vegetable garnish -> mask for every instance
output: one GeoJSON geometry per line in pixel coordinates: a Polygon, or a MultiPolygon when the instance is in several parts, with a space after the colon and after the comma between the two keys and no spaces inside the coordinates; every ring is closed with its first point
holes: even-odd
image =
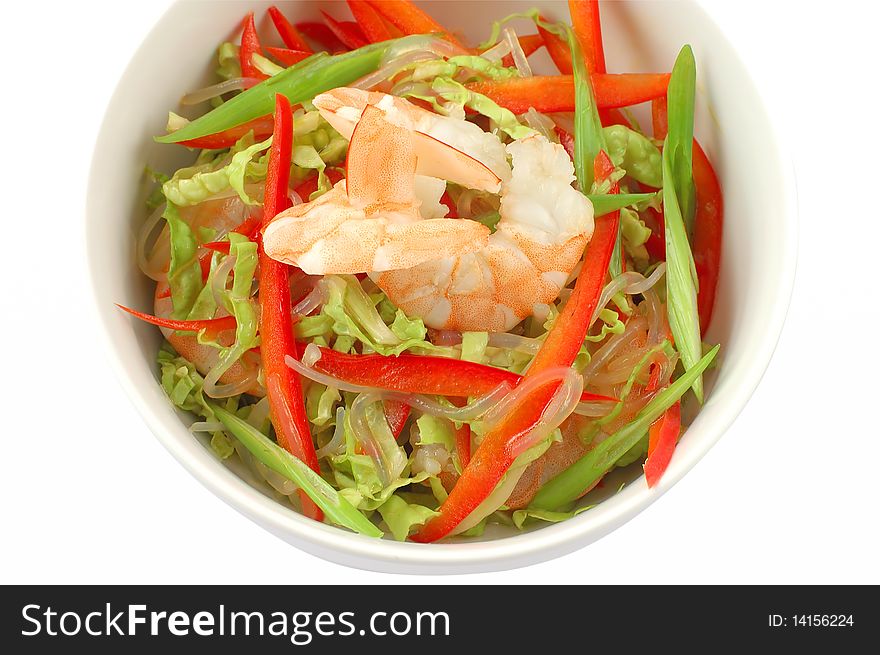
{"type": "Polygon", "coordinates": [[[576,35],[585,59],[587,71],[591,73],[604,73],[606,70],[604,52],[602,39],[598,0],[569,0],[569,7],[573,30],[576,35]]]}
{"type": "Polygon", "coordinates": [[[288,49],[296,51],[311,52],[311,48],[296,29],[276,6],[269,6],[268,12],[283,42],[288,49]]]}
{"type": "Polygon", "coordinates": [[[698,283],[697,302],[701,333],[705,335],[711,321],[720,269],[723,229],[723,197],[717,176],[708,158],[700,145],[694,139],[693,164],[693,171],[696,194],[696,205],[692,245],[693,255],[698,283]]]}
{"type": "MultiPolygon", "coordinates": [[[[445,357],[410,354],[387,356],[376,354],[357,355],[341,353],[329,348],[320,348],[320,356],[309,365],[317,371],[351,384],[374,387],[390,391],[454,397],[466,397],[483,396],[491,393],[504,383],[513,389],[523,377],[507,370],[473,362],[445,357]]],[[[581,395],[581,402],[615,402],[616,399],[584,391],[581,395]]]]}
{"type": "Polygon", "coordinates": [[[672,184],[688,234],[692,233],[694,216],[695,194],[692,165],[696,70],[692,49],[687,45],[682,48],[675,62],[667,93],[667,108],[668,128],[664,147],[670,150],[669,157],[672,184]]]}
{"type": "MultiPolygon", "coordinates": [[[[693,122],[694,75],[693,58],[690,48],[685,46],[674,69],[671,85],[676,94],[670,93],[668,110],[670,129],[664,143],[662,162],[665,236],[667,271],[667,305],[669,322],[676,345],[686,369],[695,366],[701,355],[701,338],[697,299],[698,280],[686,226],[687,222],[682,211],[678,193],[679,188],[685,194],[693,194],[693,181],[691,169],[691,155],[693,147],[692,126],[689,130],[682,125],[688,121],[693,122]]],[[[701,403],[703,398],[702,377],[698,375],[693,384],[693,391],[701,403]]]]}
{"type": "Polygon", "coordinates": [[[348,0],[348,5],[350,10],[362,32],[369,42],[375,43],[392,39],[394,35],[391,30],[376,10],[371,7],[369,3],[363,0],[348,0]]]}
{"type": "Polygon", "coordinates": [[[385,19],[407,35],[430,34],[438,34],[460,48],[464,50],[459,41],[426,13],[417,7],[409,0],[366,0],[369,5],[385,19]]]}
{"type": "Polygon", "coordinates": [[[117,307],[143,321],[163,328],[180,331],[202,333],[205,338],[212,340],[221,332],[229,330],[235,330],[237,324],[234,316],[227,316],[213,319],[197,320],[177,320],[157,317],[117,304],[117,307]]]}
{"type": "Polygon", "coordinates": [[[260,55],[262,48],[256,30],[253,11],[245,19],[241,40],[241,44],[239,53],[241,70],[244,77],[256,78],[261,80],[267,77],[257,66],[254,60],[254,55],[260,55]]]}
{"type": "Polygon", "coordinates": [[[226,428],[264,465],[294,482],[325,516],[338,525],[369,537],[381,537],[384,533],[354,507],[317,473],[310,468],[298,458],[293,456],[248,423],[217,405],[209,403],[209,406],[226,428]]]}
{"type": "MultiPolygon", "coordinates": [[[[540,112],[562,112],[573,111],[575,106],[575,91],[573,75],[555,75],[537,76],[484,81],[467,84],[468,88],[487,96],[501,106],[517,114],[524,113],[531,107],[540,112]]],[[[590,74],[598,108],[619,108],[652,100],[665,94],[670,78],[669,74],[597,74],[590,74]]]]}
{"type": "Polygon", "coordinates": [[[649,441],[647,457],[644,468],[647,483],[649,487],[656,486],[669,464],[679,436],[681,426],[680,407],[680,401],[676,401],[662,416],[653,423],[649,429],[649,441]]]}
{"type": "MultiPolygon", "coordinates": [[[[317,53],[274,76],[232,98],[213,110],[176,131],[156,138],[159,143],[177,143],[218,133],[235,127],[271,112],[276,94],[282,94],[293,104],[309,100],[319,93],[354,81],[377,68],[385,52],[397,42],[397,47],[403,47],[401,40],[373,44],[342,54],[329,56],[325,53],[317,53]]],[[[417,44],[422,37],[408,37],[413,44],[417,44]]]]}
{"type": "MultiPolygon", "coordinates": [[[[296,376],[285,364],[284,359],[288,356],[297,357],[297,348],[293,333],[287,266],[268,257],[260,247],[259,296],[262,310],[260,329],[262,340],[260,350],[273,425],[280,445],[316,472],[320,471],[307,420],[300,384],[296,376]]],[[[264,225],[291,203],[287,194],[293,138],[293,121],[289,100],[279,93],[276,97],[275,128],[269,159],[264,204],[264,225]]],[[[304,512],[317,520],[321,520],[321,513],[312,500],[302,497],[304,512]]]]}
{"type": "Polygon", "coordinates": [[[607,73],[597,2],[570,2],[573,26],[546,21],[534,8],[491,23],[489,39],[472,49],[410,1],[348,0],[318,22],[291,23],[275,6],[267,11],[278,33],[260,43],[252,13],[239,22],[241,38],[217,48],[217,82],[182,95],[182,104],[203,114],[191,120],[171,111],[163,141],[193,148],[194,163],[167,174],[149,169],[148,219],[138,233],[135,251],[139,268],[157,284],[151,309],[121,309],[161,329],[165,342],[158,353],[159,381],[173,406],[198,417],[191,427],[221,460],[235,459],[267,485],[263,489],[307,516],[370,536],[422,542],[480,535],[490,523],[514,529],[572,518],[591,509],[593,499],[578,500],[615,467],[642,466],[649,487],[661,481],[683,433],[687,389],[702,397],[702,375],[719,351],[700,342],[711,315],[720,266],[723,203],[718,177],[693,135],[694,62],[689,47],[683,50],[672,73],[607,73]],[[653,133],[645,132],[630,105],[651,100],[653,133]],[[548,74],[531,55],[544,45],[560,74],[548,74]],[[529,33],[517,34],[515,21],[529,21],[529,33]]]}
{"type": "Polygon", "coordinates": [[[545,484],[534,498],[531,506],[537,509],[551,510],[565,505],[575,500],[594,485],[615,463],[623,455],[642,439],[652,423],[681,398],[684,393],[711,363],[717,354],[720,346],[715,346],[696,365],[665,389],[657,394],[637,415],[634,420],[604,440],[569,468],[545,484]]]}

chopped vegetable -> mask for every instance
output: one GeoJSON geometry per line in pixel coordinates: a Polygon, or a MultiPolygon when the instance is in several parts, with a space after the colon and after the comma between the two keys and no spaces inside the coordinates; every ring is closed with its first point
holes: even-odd
{"type": "Polygon", "coordinates": [[[260,71],[254,60],[254,56],[261,54],[261,45],[256,30],[253,11],[245,18],[239,53],[242,76],[260,79],[266,79],[267,75],[260,71]]]}
{"type": "Polygon", "coordinates": [[[416,6],[409,0],[366,0],[376,12],[407,35],[428,34],[439,34],[452,43],[460,47],[460,42],[427,14],[416,6]]]}
{"type": "Polygon", "coordinates": [[[300,489],[326,517],[340,526],[370,537],[380,537],[384,534],[317,473],[299,459],[293,456],[244,420],[227,411],[218,405],[209,402],[209,407],[226,428],[264,465],[295,483],[300,489]]]}
{"type": "Polygon", "coordinates": [[[692,245],[694,262],[698,281],[697,302],[701,333],[705,335],[711,321],[720,270],[723,228],[723,200],[719,181],[711,164],[701,146],[694,140],[693,169],[696,192],[696,205],[692,245]]]}
{"type": "Polygon", "coordinates": [[[361,31],[370,43],[374,43],[392,39],[394,36],[389,28],[378,13],[365,0],[348,0],[348,5],[351,12],[360,27],[361,31]]]}
{"type": "MultiPolygon", "coordinates": [[[[531,107],[541,112],[565,112],[575,110],[574,83],[572,74],[551,76],[536,76],[504,80],[475,82],[467,85],[471,89],[487,96],[500,105],[516,114],[522,114],[531,107]]],[[[590,74],[590,77],[598,108],[615,108],[633,105],[652,100],[665,94],[670,78],[670,74],[590,74]]]]}
{"type": "Polygon", "coordinates": [[[623,455],[644,436],[652,423],[662,416],[665,411],[675,404],[714,359],[720,347],[715,345],[698,363],[656,396],[639,412],[634,420],[618,430],[595,447],[573,465],[544,485],[535,497],[530,507],[536,509],[553,510],[572,502],[593,486],[615,463],[623,455]]]}
{"type": "MultiPolygon", "coordinates": [[[[320,472],[307,420],[300,384],[294,372],[285,365],[285,356],[297,357],[297,348],[293,336],[287,266],[268,257],[260,248],[259,294],[262,313],[260,324],[262,340],[260,351],[272,418],[279,444],[316,472],[320,472]]],[[[275,129],[270,153],[263,213],[264,225],[290,204],[287,192],[293,139],[293,122],[289,101],[280,93],[276,98],[275,129]]],[[[321,520],[321,512],[313,503],[303,496],[304,512],[317,520],[321,520]]]]}
{"type": "Polygon", "coordinates": [[[670,150],[669,156],[671,180],[688,236],[693,233],[695,194],[692,162],[695,101],[696,68],[692,49],[687,45],[682,48],[675,62],[667,93],[667,105],[668,131],[665,148],[670,150]]]}
{"type": "Polygon", "coordinates": [[[322,15],[326,24],[333,34],[349,49],[354,49],[359,48],[371,42],[365,37],[356,23],[336,21],[333,17],[323,10],[322,15]]]}
{"type": "Polygon", "coordinates": [[[325,53],[318,53],[286,69],[277,75],[243,92],[173,133],[155,139],[162,143],[177,143],[218,133],[270,113],[277,93],[284,95],[292,104],[309,100],[317,94],[342,85],[348,84],[377,68],[383,55],[393,42],[375,43],[351,52],[328,57],[325,53]]]}
{"type": "Polygon", "coordinates": [[[311,49],[303,38],[296,29],[276,6],[269,6],[268,12],[282,40],[287,48],[297,51],[311,52],[311,49]]]}
{"type": "Polygon", "coordinates": [[[573,29],[580,44],[587,70],[591,73],[605,73],[606,69],[602,39],[598,0],[569,0],[569,8],[571,16],[573,29]]]}
{"type": "Polygon", "coordinates": [[[649,427],[649,441],[647,459],[644,465],[646,480],[649,487],[656,486],[669,464],[677,442],[681,428],[680,407],[680,401],[677,401],[657,420],[649,427]]]}
{"type": "MultiPolygon", "coordinates": [[[[319,372],[350,383],[406,393],[414,393],[455,397],[481,396],[494,392],[501,384],[508,384],[512,389],[519,383],[521,376],[503,369],[467,361],[442,357],[404,353],[396,356],[385,356],[377,354],[356,355],[337,352],[328,348],[320,348],[321,357],[311,365],[319,372]]],[[[583,392],[582,402],[615,400],[605,396],[583,392]]]]}

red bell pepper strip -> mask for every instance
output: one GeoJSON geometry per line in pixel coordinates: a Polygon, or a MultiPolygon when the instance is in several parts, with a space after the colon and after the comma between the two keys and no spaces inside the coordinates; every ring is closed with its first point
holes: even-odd
{"type": "Polygon", "coordinates": [[[295,50],[271,46],[267,46],[265,49],[268,54],[285,67],[291,66],[311,56],[312,52],[301,50],[295,50]]]}
{"type": "Polygon", "coordinates": [[[556,125],[554,129],[559,139],[560,143],[564,148],[568,154],[570,158],[574,159],[575,154],[574,151],[574,139],[573,135],[556,125]]]}
{"type": "Polygon", "coordinates": [[[401,402],[393,400],[385,400],[383,403],[385,417],[396,440],[400,435],[410,414],[411,410],[410,406],[401,402]]]}
{"type": "MultiPolygon", "coordinates": [[[[294,190],[304,202],[308,202],[310,197],[318,188],[318,174],[309,177],[298,185],[294,190]]],[[[327,168],[325,173],[330,183],[334,185],[340,181],[344,176],[338,169],[332,168],[327,168]]]]}
{"type": "MultiPolygon", "coordinates": [[[[701,333],[705,334],[711,320],[720,269],[723,229],[723,196],[717,176],[708,158],[699,143],[694,138],[693,149],[693,173],[696,192],[696,204],[692,248],[698,281],[697,302],[701,333]]],[[[664,138],[668,129],[666,107],[666,96],[656,99],[652,105],[652,119],[655,138],[664,138]]],[[[651,239],[645,246],[651,246],[651,239]]]]}
{"type": "Polygon", "coordinates": [[[530,34],[517,37],[523,51],[526,56],[529,56],[545,45],[545,41],[540,34],[530,34]]]}
{"type": "Polygon", "coordinates": [[[447,40],[464,49],[461,43],[444,28],[423,11],[417,7],[409,0],[366,0],[371,7],[385,19],[407,35],[435,33],[440,34],[447,40]]]}
{"type": "MultiPolygon", "coordinates": [[[[391,391],[455,397],[483,396],[493,391],[500,385],[506,383],[513,389],[523,377],[507,370],[468,361],[436,356],[407,354],[388,356],[376,354],[354,355],[320,347],[321,357],[313,365],[314,369],[326,375],[357,385],[376,387],[391,391]]],[[[581,401],[614,401],[615,399],[584,391],[581,401]]]]}
{"type": "Polygon", "coordinates": [[[374,43],[392,39],[394,36],[391,31],[378,13],[366,2],[362,0],[348,0],[348,6],[363,34],[369,42],[374,43]]]}
{"type": "MultiPolygon", "coordinates": [[[[269,257],[260,246],[259,251],[259,299],[261,307],[261,320],[260,324],[261,344],[260,350],[270,412],[278,443],[318,473],[319,466],[307,419],[300,383],[297,374],[285,364],[285,356],[298,357],[297,345],[294,339],[291,317],[291,302],[288,275],[288,266],[269,257]]],[[[263,226],[267,225],[277,214],[290,206],[288,189],[293,141],[293,121],[291,107],[287,98],[278,93],[275,108],[275,127],[269,157],[263,207],[263,226]]],[[[301,489],[300,494],[304,514],[318,520],[322,520],[322,512],[301,489]]]]}
{"type": "Polygon", "coordinates": [[[345,22],[337,21],[325,11],[321,11],[324,21],[327,26],[339,40],[343,42],[346,47],[350,49],[356,49],[368,44],[367,40],[356,23],[352,22],[345,22]]]}
{"type": "Polygon", "coordinates": [[[463,469],[467,467],[470,462],[471,456],[471,430],[470,425],[466,423],[462,423],[461,427],[454,430],[454,436],[456,448],[459,458],[460,464],[463,469]]]}
{"type": "MultiPolygon", "coordinates": [[[[557,112],[574,111],[574,84],[572,75],[537,76],[504,80],[475,82],[467,85],[469,89],[487,96],[498,104],[517,114],[525,113],[530,106],[541,112],[557,112]]],[[[600,109],[624,107],[641,103],[666,94],[670,74],[650,74],[592,74],[591,80],[597,105],[600,109]]]]}
{"type": "Polygon", "coordinates": [[[621,125],[632,129],[632,125],[624,113],[619,108],[605,108],[599,110],[600,119],[603,126],[621,125]]]}
{"type": "Polygon", "coordinates": [[[723,196],[716,173],[699,143],[695,139],[693,151],[693,173],[696,192],[696,205],[693,238],[693,255],[699,285],[697,297],[698,312],[700,320],[701,333],[705,334],[711,321],[720,269],[723,227],[723,196]]]}
{"type": "Polygon", "coordinates": [[[255,140],[260,141],[272,134],[273,122],[271,115],[257,118],[237,126],[215,134],[180,142],[180,144],[191,148],[212,149],[222,149],[231,147],[248,132],[253,131],[255,140]]]}
{"type": "Polygon", "coordinates": [[[573,29],[583,52],[587,69],[591,73],[605,73],[606,69],[600,21],[598,0],[569,0],[569,7],[573,29]]]}
{"type": "Polygon", "coordinates": [[[212,242],[203,243],[203,247],[208,249],[212,251],[227,255],[230,253],[230,243],[227,241],[216,241],[212,242]]]}
{"type": "Polygon", "coordinates": [[[647,483],[649,487],[654,487],[659,481],[670,463],[681,430],[680,401],[677,401],[657,420],[649,427],[649,440],[648,453],[644,468],[647,483]]]}
{"type": "MultiPolygon", "coordinates": [[[[230,231],[240,234],[248,238],[249,240],[254,241],[261,227],[261,217],[256,214],[252,214],[241,223],[230,231]]],[[[230,244],[228,240],[226,241],[217,241],[204,243],[202,246],[210,250],[224,254],[229,254],[230,250],[230,244]]]]}
{"type": "MultiPolygon", "coordinates": [[[[536,427],[558,388],[558,384],[549,384],[537,389],[531,396],[511,409],[498,425],[488,431],[446,500],[439,509],[439,514],[428,521],[412,538],[419,542],[432,542],[445,537],[490,495],[498,483],[521,453],[515,445],[536,427]]],[[[605,281],[609,263],[618,232],[619,211],[597,219],[593,235],[585,254],[584,265],[571,297],[551,329],[525,376],[529,377],[555,366],[571,366],[584,340],[605,281]]],[[[601,152],[597,161],[608,156],[601,152]]],[[[605,160],[598,163],[604,170],[605,160]]]]}
{"type": "Polygon", "coordinates": [[[221,332],[229,330],[235,330],[236,326],[235,316],[227,316],[215,319],[197,320],[176,320],[163,318],[137,311],[117,303],[117,307],[141,320],[156,326],[172,330],[190,332],[204,332],[209,339],[214,339],[221,332]]]}
{"type": "Polygon", "coordinates": [[[457,206],[449,194],[448,191],[444,191],[443,195],[441,196],[440,203],[446,206],[448,210],[446,218],[457,218],[459,217],[457,209],[457,206]]]}
{"type": "Polygon", "coordinates": [[[652,103],[652,122],[654,138],[660,140],[664,140],[667,134],[668,130],[667,101],[667,97],[665,94],[654,99],[652,103]]]}
{"type": "Polygon", "coordinates": [[[253,11],[245,17],[239,54],[242,76],[260,79],[267,79],[267,75],[263,73],[258,69],[253,61],[253,54],[261,54],[261,45],[256,30],[253,11]]]}
{"type": "Polygon", "coordinates": [[[300,51],[311,52],[311,48],[299,32],[287,19],[279,9],[275,6],[270,6],[268,12],[280,36],[286,47],[292,50],[300,51]]]}
{"type": "MultiPolygon", "coordinates": [[[[519,42],[525,56],[528,57],[544,45],[544,41],[539,34],[534,34],[532,35],[524,35],[518,37],[519,42]]],[[[515,66],[512,55],[508,54],[502,58],[502,65],[509,67],[515,66]]]]}
{"type": "Polygon", "coordinates": [[[547,49],[548,53],[561,74],[570,75],[573,70],[571,56],[571,51],[568,45],[560,36],[549,31],[538,25],[538,31],[547,49]]]}
{"type": "Polygon", "coordinates": [[[332,53],[348,51],[345,45],[324,23],[314,22],[301,22],[296,24],[296,27],[302,34],[316,42],[332,53]]]}

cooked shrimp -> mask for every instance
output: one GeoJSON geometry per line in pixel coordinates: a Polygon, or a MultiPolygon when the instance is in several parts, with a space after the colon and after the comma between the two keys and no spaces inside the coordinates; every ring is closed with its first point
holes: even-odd
{"type": "MultiPolygon", "coordinates": [[[[475,221],[455,221],[436,218],[423,218],[419,210],[423,204],[433,213],[445,186],[427,179],[417,186],[415,173],[422,158],[418,155],[413,131],[389,122],[382,110],[368,104],[353,132],[348,156],[347,179],[339,182],[332,190],[311,202],[295,206],[281,213],[263,230],[263,245],[266,253],[277,260],[296,265],[308,274],[355,273],[409,268],[433,259],[478,250],[487,244],[489,229],[475,221]]],[[[449,153],[451,166],[464,177],[498,184],[498,178],[480,162],[434,140],[434,151],[449,153]]]]}
{"type": "Polygon", "coordinates": [[[555,300],[580,258],[593,232],[593,212],[589,200],[571,186],[575,172],[565,149],[536,134],[504,146],[497,137],[468,122],[432,114],[400,98],[352,89],[338,89],[317,97],[315,103],[325,118],[344,135],[351,134],[347,183],[342,182],[318,200],[283,211],[264,231],[264,246],[269,256],[298,266],[309,273],[368,273],[390,298],[409,315],[421,317],[427,326],[440,329],[505,331],[555,300]],[[493,234],[472,220],[421,220],[417,207],[426,203],[415,195],[415,172],[434,174],[472,188],[489,190],[484,175],[488,169],[501,181],[500,220],[493,234]],[[451,156],[452,163],[439,171],[421,162],[435,162],[451,156]],[[513,159],[513,171],[506,162],[507,154],[513,159]],[[483,167],[472,164],[479,158],[483,167]]]}
{"type": "Polygon", "coordinates": [[[593,232],[593,211],[590,201],[571,186],[574,176],[573,166],[564,149],[538,134],[510,143],[506,148],[513,161],[512,177],[501,190],[500,219],[486,246],[475,252],[440,258],[412,268],[375,274],[371,276],[391,300],[409,315],[421,317],[427,326],[439,329],[504,332],[554,301],[580,258],[593,232]]]}
{"type": "Polygon", "coordinates": [[[479,126],[466,121],[440,115],[426,110],[402,98],[386,94],[345,87],[341,87],[316,96],[313,103],[323,117],[344,137],[350,141],[366,106],[374,106],[380,109],[388,122],[414,133],[414,146],[418,162],[416,172],[420,175],[444,179],[471,188],[497,193],[500,184],[508,181],[511,173],[504,146],[495,135],[485,132],[479,126]],[[461,152],[481,163],[493,173],[494,177],[475,175],[473,169],[462,168],[461,152]],[[438,147],[438,142],[452,148],[438,147]]]}

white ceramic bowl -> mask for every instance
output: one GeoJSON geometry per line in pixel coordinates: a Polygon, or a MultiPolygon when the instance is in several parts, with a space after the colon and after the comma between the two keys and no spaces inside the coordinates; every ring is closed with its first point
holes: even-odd
{"type": "MultiPolygon", "coordinates": [[[[115,302],[145,309],[151,306],[152,285],[137,270],[133,250],[135,229],[143,218],[141,186],[145,162],[169,171],[192,160],[183,147],[155,145],[150,137],[162,133],[167,110],[177,108],[180,95],[209,81],[217,43],[234,37],[244,13],[254,9],[262,17],[267,3],[242,1],[178,2],[171,7],[134,55],[111,101],[95,149],[89,189],[86,227],[89,261],[97,310],[113,367],[135,406],[161,442],[193,475],[231,506],[289,543],[321,557],[347,565],[389,572],[458,573],[514,568],[552,558],[589,544],[629,520],[677,482],[723,434],[746,403],[768,364],[782,326],[792,287],[796,255],[794,183],[776,131],[747,71],[722,32],[699,6],[688,2],[605,2],[601,10],[607,57],[611,71],[668,71],[680,46],[692,43],[699,69],[697,134],[715,165],[726,196],[723,262],[714,317],[707,341],[722,343],[721,358],[707,402],[684,436],[661,483],[650,491],[641,477],[593,509],[569,521],[520,534],[497,529],[476,542],[424,545],[371,539],[308,520],[255,488],[244,472],[230,470],[188,431],[185,419],[174,410],[157,383],[155,356],[160,340],[156,328],[136,323],[113,306],[115,302]]],[[[537,4],[549,16],[568,19],[565,2],[428,2],[423,4],[442,23],[476,42],[485,37],[492,20],[537,4]]],[[[282,2],[283,8],[290,18],[316,17],[320,2],[282,2]]],[[[270,34],[264,18],[259,28],[270,34]]]]}

